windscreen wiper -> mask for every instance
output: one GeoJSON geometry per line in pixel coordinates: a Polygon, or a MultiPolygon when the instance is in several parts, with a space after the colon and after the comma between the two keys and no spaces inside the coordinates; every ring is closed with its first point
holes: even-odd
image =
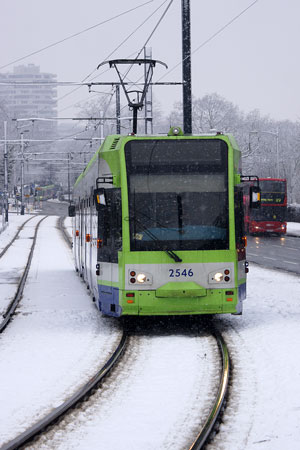
{"type": "MultiPolygon", "coordinates": [[[[161,240],[154,234],[148,229],[144,226],[144,224],[135,217],[130,217],[134,222],[139,224],[147,236],[148,236],[154,241],[161,242],[161,240]]],[[[182,262],[182,260],[174,251],[167,249],[163,249],[163,251],[169,255],[175,262],[182,262]]],[[[129,221],[129,216],[128,219],[129,221]]]]}
{"type": "Polygon", "coordinates": [[[164,252],[168,254],[171,258],[173,258],[175,262],[182,262],[182,260],[174,251],[166,249],[164,249],[164,252]]]}

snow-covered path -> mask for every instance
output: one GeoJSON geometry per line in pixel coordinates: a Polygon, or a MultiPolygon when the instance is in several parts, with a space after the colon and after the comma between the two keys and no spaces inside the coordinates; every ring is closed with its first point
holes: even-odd
{"type": "MultiPolygon", "coordinates": [[[[12,423],[18,423],[18,432],[38,418],[48,401],[57,406],[69,392],[71,384],[75,388],[106,355],[109,346],[118,340],[119,332],[115,321],[100,316],[88,297],[84,285],[75,274],[70,252],[55,228],[55,218],[48,218],[41,229],[39,255],[30,272],[30,282],[17,317],[0,339],[0,374],[2,406],[0,416],[0,436],[2,442],[13,436],[12,423]],[[22,380],[12,389],[23,362],[22,380]]],[[[282,272],[270,270],[251,264],[248,279],[248,295],[245,303],[243,316],[219,316],[214,319],[229,346],[233,365],[233,382],[225,415],[219,433],[208,447],[209,450],[277,450],[281,449],[298,450],[300,439],[300,365],[298,351],[300,340],[300,277],[282,272]]],[[[205,386],[211,375],[212,365],[204,379],[200,368],[206,367],[201,339],[191,339],[166,330],[164,336],[141,336],[144,362],[140,370],[134,370],[139,350],[134,347],[127,355],[110,382],[100,395],[101,410],[94,399],[92,406],[74,414],[75,422],[66,425],[71,434],[61,431],[29,448],[89,449],[94,448],[130,450],[134,448],[157,449],[187,449],[191,431],[186,424],[192,427],[199,422],[197,405],[188,402],[192,395],[186,390],[189,379],[193,394],[198,389],[198,398],[207,405],[205,386]],[[178,439],[169,438],[174,431],[178,430],[178,439]],[[160,403],[160,419],[156,416],[158,400],[160,403]],[[188,376],[180,372],[183,366],[188,369],[188,376]],[[169,359],[161,358],[165,350],[169,359]],[[153,363],[159,370],[153,372],[153,363]],[[173,375],[176,371],[179,377],[173,375]]],[[[292,232],[299,235],[300,227],[296,223],[292,232]]],[[[0,237],[5,236],[7,228],[0,237]]]]}
{"type": "Polygon", "coordinates": [[[229,316],[215,319],[228,345],[233,364],[234,379],[223,425],[209,450],[221,449],[250,450],[258,448],[262,450],[298,450],[300,441],[300,365],[299,356],[300,334],[300,277],[251,265],[248,281],[248,294],[243,316],[238,319],[229,316]]]}

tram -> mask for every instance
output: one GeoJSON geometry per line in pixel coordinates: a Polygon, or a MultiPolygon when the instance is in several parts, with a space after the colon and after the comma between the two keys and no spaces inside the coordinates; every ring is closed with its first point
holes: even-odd
{"type": "MultiPolygon", "coordinates": [[[[73,217],[73,247],[76,269],[85,281],[98,308],[103,314],[118,317],[122,316],[219,314],[224,313],[241,314],[246,296],[246,275],[248,271],[246,257],[246,240],[244,230],[242,176],[239,169],[241,155],[233,136],[220,133],[204,135],[184,135],[179,127],[172,127],[167,136],[109,135],[75,183],[73,194],[74,204],[69,207],[69,215],[73,217]]],[[[251,207],[256,207],[259,203],[258,189],[252,188],[251,207]]]]}

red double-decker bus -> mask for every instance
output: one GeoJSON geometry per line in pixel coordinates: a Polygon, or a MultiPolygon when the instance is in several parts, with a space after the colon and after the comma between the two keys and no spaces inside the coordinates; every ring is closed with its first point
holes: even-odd
{"type": "Polygon", "coordinates": [[[249,185],[244,192],[244,204],[245,226],[246,232],[251,234],[266,233],[275,233],[279,235],[282,235],[286,233],[287,201],[287,186],[286,179],[274,178],[259,178],[259,185],[261,192],[261,206],[257,209],[249,209],[249,185]]]}

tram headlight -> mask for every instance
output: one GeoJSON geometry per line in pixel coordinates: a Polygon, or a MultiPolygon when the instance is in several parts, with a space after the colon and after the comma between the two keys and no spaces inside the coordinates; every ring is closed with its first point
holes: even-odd
{"type": "Polygon", "coordinates": [[[209,273],[209,275],[208,280],[209,284],[215,284],[215,285],[219,284],[223,284],[228,283],[231,281],[232,277],[231,269],[227,267],[227,268],[217,270],[209,273]]]}
{"type": "Polygon", "coordinates": [[[223,274],[221,272],[217,272],[214,276],[214,280],[217,282],[221,282],[223,279],[223,274]]]}
{"type": "Polygon", "coordinates": [[[137,282],[140,283],[145,283],[147,279],[147,276],[145,274],[141,273],[139,273],[136,278],[137,282]]]}
{"type": "Polygon", "coordinates": [[[153,278],[152,274],[145,271],[141,272],[140,272],[135,269],[131,269],[128,273],[128,279],[130,284],[141,285],[151,285],[153,282],[153,278]]]}

